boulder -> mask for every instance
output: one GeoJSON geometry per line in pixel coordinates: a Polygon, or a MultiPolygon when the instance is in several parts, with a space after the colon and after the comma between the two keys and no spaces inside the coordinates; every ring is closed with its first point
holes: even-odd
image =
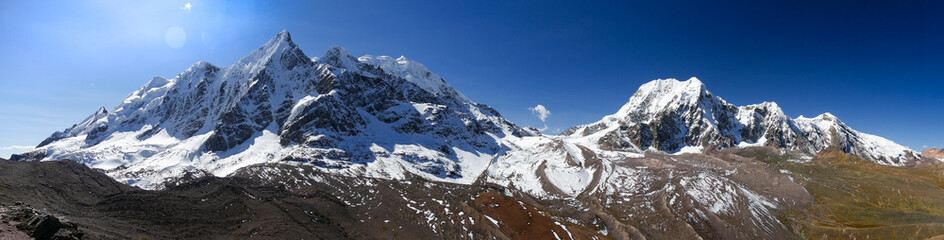
{"type": "Polygon", "coordinates": [[[51,239],[59,230],[63,226],[59,219],[54,216],[46,214],[46,215],[37,216],[33,218],[28,222],[23,230],[30,236],[36,239],[51,239]]]}

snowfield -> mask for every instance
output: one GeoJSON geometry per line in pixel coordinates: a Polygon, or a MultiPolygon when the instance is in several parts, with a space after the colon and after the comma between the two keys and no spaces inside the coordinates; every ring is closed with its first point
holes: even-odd
{"type": "MultiPolygon", "coordinates": [[[[292,41],[288,32],[283,32],[232,65],[222,68],[201,60],[174,78],[155,77],[110,110],[102,108],[75,126],[55,133],[29,154],[21,156],[25,160],[48,160],[70,159],[103,170],[116,179],[144,188],[160,188],[163,183],[184,173],[204,171],[215,176],[227,176],[244,167],[263,163],[288,162],[313,165],[333,174],[388,179],[406,179],[414,175],[433,181],[470,184],[480,179],[501,185],[513,187],[541,198],[574,198],[599,191],[606,181],[621,179],[631,185],[638,181],[622,176],[636,170],[616,167],[623,159],[644,157],[646,153],[699,154],[713,149],[769,146],[812,154],[832,145],[881,164],[906,166],[920,154],[881,137],[855,131],[827,112],[814,118],[788,118],[775,102],[737,107],[710,93],[700,80],[658,79],[642,85],[619,111],[591,124],[574,127],[557,136],[546,136],[517,126],[489,107],[473,102],[419,62],[402,57],[364,55],[357,59],[341,47],[331,47],[322,57],[308,58],[292,41]]],[[[719,201],[712,202],[709,209],[721,211],[727,208],[719,201]]],[[[710,178],[685,180],[685,186],[711,180],[710,178]]],[[[706,196],[692,189],[690,196],[706,196]]]]}

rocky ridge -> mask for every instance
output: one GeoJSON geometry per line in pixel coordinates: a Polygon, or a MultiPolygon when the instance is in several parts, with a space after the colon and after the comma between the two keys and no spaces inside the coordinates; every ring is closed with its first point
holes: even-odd
{"type": "Polygon", "coordinates": [[[561,135],[574,138],[603,149],[640,152],[651,149],[665,152],[698,151],[704,149],[755,146],[769,146],[813,154],[832,146],[881,164],[897,166],[915,166],[921,159],[921,154],[884,138],[856,131],[830,113],[824,113],[813,118],[799,117],[794,119],[787,117],[777,103],[769,102],[744,106],[736,106],[709,92],[704,84],[697,77],[684,81],[669,79],[654,80],[643,85],[617,113],[607,116],[595,123],[574,127],[564,131],[561,135]]]}
{"type": "MultiPolygon", "coordinates": [[[[771,166],[771,162],[796,169],[832,163],[822,159],[862,159],[882,165],[920,167],[940,162],[883,138],[856,131],[828,112],[814,118],[788,118],[775,102],[737,107],[710,93],[700,80],[656,80],[643,85],[618,112],[592,124],[577,126],[559,135],[543,136],[534,128],[519,128],[488,106],[471,101],[421,64],[403,57],[365,55],[357,59],[341,47],[332,47],[319,58],[308,58],[285,31],[227,68],[200,61],[173,79],[156,77],[111,110],[100,108],[79,124],[51,135],[34,150],[14,157],[21,162],[72,159],[127,184],[160,191],[143,191],[100,179],[106,175],[85,173],[74,199],[57,203],[96,207],[80,213],[120,213],[125,211],[182,224],[200,219],[192,216],[154,215],[156,211],[226,213],[203,229],[168,225],[133,234],[185,238],[234,231],[226,226],[244,226],[234,236],[295,234],[349,237],[364,233],[425,237],[474,230],[476,235],[451,237],[513,236],[520,231],[546,237],[568,233],[589,238],[603,235],[615,238],[689,238],[782,239],[803,234],[782,214],[814,204],[801,175],[771,166]],[[286,222],[317,221],[315,228],[271,229],[266,223],[246,222],[245,213],[228,208],[234,199],[251,211],[282,216],[286,222]],[[411,228],[404,232],[388,229],[386,220],[391,217],[396,225],[411,228]],[[519,223],[528,219],[545,224],[536,229],[519,223]],[[365,231],[360,221],[385,228],[365,231]],[[202,205],[181,204],[200,201],[202,205]]],[[[130,234],[105,221],[97,231],[124,236],[130,234]]],[[[31,189],[57,190],[23,185],[19,194],[41,199],[31,189]]],[[[137,219],[120,214],[104,216],[117,222],[137,219]]],[[[54,169],[80,169],[78,165],[54,169]]]]}
{"type": "Polygon", "coordinates": [[[419,63],[403,58],[365,56],[358,60],[341,47],[333,47],[315,61],[307,57],[293,42],[288,32],[283,31],[246,57],[227,67],[219,67],[207,62],[198,62],[173,79],[154,78],[110,111],[101,108],[82,122],[52,135],[31,152],[15,156],[13,160],[42,160],[71,159],[93,167],[108,170],[110,176],[140,186],[155,187],[165,180],[194,169],[204,170],[224,176],[244,166],[271,161],[303,162],[352,174],[391,178],[397,178],[408,172],[441,179],[469,183],[481,173],[489,160],[505,149],[498,140],[507,136],[521,136],[533,134],[514,125],[492,108],[469,100],[419,63]]]}

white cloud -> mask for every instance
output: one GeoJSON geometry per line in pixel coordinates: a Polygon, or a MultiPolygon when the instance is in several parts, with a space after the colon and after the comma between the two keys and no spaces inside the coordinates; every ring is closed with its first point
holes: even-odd
{"type": "Polygon", "coordinates": [[[10,146],[0,147],[0,150],[29,150],[34,148],[31,146],[26,146],[12,145],[14,146],[10,146]]]}
{"type": "Polygon", "coordinates": [[[31,146],[24,146],[12,145],[10,146],[0,146],[0,158],[10,159],[8,158],[10,158],[12,154],[17,154],[25,152],[33,149],[33,147],[31,146]]]}
{"type": "Polygon", "coordinates": [[[533,107],[529,107],[529,110],[543,122],[544,122],[551,113],[550,111],[546,109],[543,105],[538,104],[537,106],[533,107]]]}
{"type": "Polygon", "coordinates": [[[187,11],[191,10],[192,6],[191,3],[187,2],[189,3],[187,3],[182,7],[179,9],[183,10],[187,10],[187,11]]]}
{"type": "Polygon", "coordinates": [[[927,145],[923,145],[923,148],[926,149],[929,147],[927,145]]]}
{"type": "Polygon", "coordinates": [[[548,129],[549,127],[545,124],[544,123],[544,127],[536,130],[538,130],[538,131],[542,132],[548,129]]]}

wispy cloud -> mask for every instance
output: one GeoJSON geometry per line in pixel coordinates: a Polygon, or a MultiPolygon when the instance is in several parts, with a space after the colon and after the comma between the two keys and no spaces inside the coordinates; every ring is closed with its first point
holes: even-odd
{"type": "Polygon", "coordinates": [[[187,2],[189,3],[187,3],[179,9],[184,10],[190,11],[192,7],[191,3],[187,2]]]}
{"type": "Polygon", "coordinates": [[[534,107],[529,107],[529,110],[543,122],[544,122],[551,113],[550,111],[546,109],[543,105],[538,104],[534,107]]]}
{"type": "Polygon", "coordinates": [[[8,146],[0,147],[0,150],[28,150],[33,149],[33,146],[29,146],[11,145],[13,146],[8,146]]]}

